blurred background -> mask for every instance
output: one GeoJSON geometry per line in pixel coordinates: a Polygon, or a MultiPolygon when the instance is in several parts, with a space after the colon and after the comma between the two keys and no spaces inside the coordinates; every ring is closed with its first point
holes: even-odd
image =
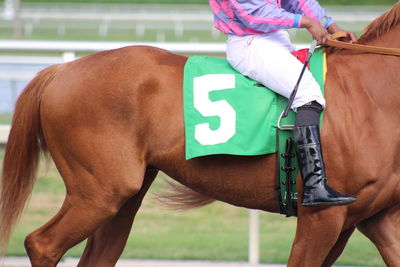
{"type": "MultiPolygon", "coordinates": [[[[40,69],[49,64],[57,63],[60,59],[60,50],[53,54],[55,45],[66,46],[74,46],[63,43],[53,44],[53,49],[46,50],[47,43],[30,43],[14,42],[5,44],[6,40],[26,41],[30,40],[41,41],[79,41],[102,42],[124,42],[135,43],[140,42],[221,43],[225,42],[225,35],[213,28],[213,19],[207,0],[162,0],[134,1],[122,0],[115,1],[95,0],[78,1],[58,0],[49,1],[39,0],[2,0],[0,4],[0,38],[6,47],[0,47],[0,113],[2,117],[1,122],[7,122],[8,117],[3,114],[10,113],[16,97],[29,79],[40,69]],[[25,48],[14,49],[21,45],[25,48]],[[58,56],[58,59],[50,56],[58,56]]],[[[321,0],[320,2],[339,25],[360,35],[366,25],[394,4],[397,0],[353,0],[347,1],[321,0]]],[[[310,42],[310,37],[305,30],[294,29],[289,31],[293,41],[300,44],[310,42]]]]}
{"type": "MultiPolygon", "coordinates": [[[[4,144],[11,119],[14,104],[19,94],[30,79],[40,70],[52,64],[64,62],[94,52],[144,42],[152,45],[166,47],[178,53],[191,54],[203,54],[223,56],[225,36],[213,28],[213,18],[207,0],[118,0],[114,1],[98,0],[77,1],[73,0],[2,0],[0,4],[0,143],[4,144]],[[189,46],[193,49],[185,50],[189,46]]],[[[138,217],[134,229],[134,238],[130,237],[124,257],[167,259],[194,259],[240,261],[248,261],[248,211],[220,203],[216,203],[204,208],[184,213],[164,209],[150,196],[145,199],[143,208],[138,217]]],[[[47,221],[58,209],[65,193],[62,182],[54,166],[42,168],[30,204],[14,234],[10,243],[9,254],[24,256],[23,239],[27,234],[47,221]]],[[[359,37],[365,26],[395,4],[398,0],[319,0],[321,4],[341,27],[356,32],[359,37]]],[[[295,219],[272,214],[260,214],[261,235],[259,242],[262,262],[285,263],[289,255],[291,245],[295,232],[295,219]]],[[[356,232],[338,263],[342,265],[373,266],[385,266],[376,250],[365,237],[356,232]]],[[[307,45],[312,40],[304,29],[288,30],[293,40],[300,47],[307,45]]],[[[163,191],[166,187],[162,180],[168,178],[161,173],[161,181],[155,184],[152,190],[153,195],[163,191]]],[[[79,256],[84,248],[80,245],[67,255],[71,256],[79,256]]],[[[0,162],[5,151],[0,148],[0,162]]]]}

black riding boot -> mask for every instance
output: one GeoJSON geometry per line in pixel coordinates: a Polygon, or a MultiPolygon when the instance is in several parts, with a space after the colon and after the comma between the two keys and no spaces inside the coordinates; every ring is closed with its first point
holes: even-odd
{"type": "Polygon", "coordinates": [[[297,116],[296,119],[296,124],[294,130],[294,138],[297,145],[297,152],[300,170],[303,182],[303,197],[302,206],[311,206],[309,207],[328,205],[345,205],[353,202],[357,199],[352,196],[347,196],[337,192],[328,186],[323,159],[320,141],[319,127],[318,123],[319,119],[319,114],[322,110],[322,108],[317,102],[312,102],[305,106],[298,108],[297,116]],[[314,108],[319,106],[320,110],[317,117],[313,113],[309,113],[313,111],[313,104],[314,108]],[[318,118],[317,122],[313,125],[300,125],[304,122],[315,122],[316,118],[318,118]]]}

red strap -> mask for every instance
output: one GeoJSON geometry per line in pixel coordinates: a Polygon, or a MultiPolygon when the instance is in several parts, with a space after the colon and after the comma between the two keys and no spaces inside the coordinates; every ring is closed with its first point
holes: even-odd
{"type": "Polygon", "coordinates": [[[304,64],[306,60],[308,51],[309,49],[307,48],[303,48],[305,49],[301,49],[293,52],[292,53],[298,60],[304,64]]]}

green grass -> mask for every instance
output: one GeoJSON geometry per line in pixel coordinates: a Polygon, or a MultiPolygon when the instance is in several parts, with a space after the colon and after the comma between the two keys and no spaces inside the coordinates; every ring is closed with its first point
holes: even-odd
{"type": "MultiPolygon", "coordinates": [[[[117,41],[140,42],[154,42],[158,41],[157,35],[162,32],[165,42],[225,42],[227,36],[220,34],[217,38],[213,38],[210,33],[211,25],[209,30],[194,32],[186,31],[182,37],[176,37],[173,30],[166,30],[162,31],[154,30],[146,30],[145,36],[136,36],[134,29],[111,29],[107,35],[103,37],[98,34],[97,28],[89,29],[68,28],[65,34],[59,35],[55,26],[53,29],[45,29],[37,26],[31,35],[22,35],[21,40],[40,40],[63,41],[117,41]]],[[[13,39],[13,33],[10,29],[6,29],[0,32],[0,39],[13,39]]]]}
{"type": "Polygon", "coordinates": [[[8,113],[0,113],[0,124],[10,124],[12,119],[12,115],[8,113]]]}
{"type": "MultiPolygon", "coordinates": [[[[190,259],[236,261],[247,261],[248,210],[218,202],[202,208],[181,212],[165,209],[154,198],[154,194],[166,190],[165,175],[161,174],[151,188],[135,221],[133,229],[122,257],[144,259],[190,259]]],[[[27,234],[38,228],[51,218],[58,210],[63,200],[65,192],[63,183],[53,165],[47,166],[43,162],[30,203],[12,236],[7,255],[26,256],[23,246],[23,241],[27,234]]],[[[286,263],[289,255],[296,228],[296,219],[274,214],[262,213],[260,217],[261,239],[260,243],[261,251],[261,260],[265,263],[286,263]]],[[[376,249],[364,236],[356,232],[351,239],[343,254],[337,263],[339,265],[376,266],[385,266],[376,249]]],[[[84,247],[84,242],[68,251],[67,256],[80,256],[84,247]]],[[[4,152],[0,149],[0,160],[4,152]]]]}

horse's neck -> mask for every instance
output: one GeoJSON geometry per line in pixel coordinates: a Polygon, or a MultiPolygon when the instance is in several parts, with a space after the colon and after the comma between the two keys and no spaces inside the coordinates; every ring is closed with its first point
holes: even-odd
{"type": "MultiPolygon", "coordinates": [[[[381,55],[375,55],[345,50],[336,55],[328,56],[328,74],[330,69],[332,70],[331,75],[327,75],[333,80],[328,82],[334,87],[336,97],[340,98],[343,102],[352,105],[348,109],[360,111],[367,117],[372,113],[378,110],[382,111],[389,116],[400,113],[400,82],[398,70],[400,69],[400,57],[381,55]]],[[[368,42],[369,45],[398,48],[400,49],[400,25],[396,28],[373,41],[368,42]]],[[[399,118],[397,123],[400,123],[400,116],[396,115],[399,118]]]]}
{"type": "MultiPolygon", "coordinates": [[[[388,56],[384,55],[380,56],[376,56],[366,55],[364,61],[368,65],[365,65],[365,71],[370,73],[369,83],[364,83],[364,86],[368,86],[372,96],[379,101],[377,101],[382,107],[386,104],[391,105],[390,109],[394,109],[393,104],[397,104],[398,110],[396,111],[400,111],[400,95],[398,90],[400,87],[399,71],[400,67],[400,57],[396,56],[388,56]]],[[[378,46],[396,48],[400,49],[400,26],[398,26],[375,40],[370,42],[370,45],[374,45],[378,46]]]]}

